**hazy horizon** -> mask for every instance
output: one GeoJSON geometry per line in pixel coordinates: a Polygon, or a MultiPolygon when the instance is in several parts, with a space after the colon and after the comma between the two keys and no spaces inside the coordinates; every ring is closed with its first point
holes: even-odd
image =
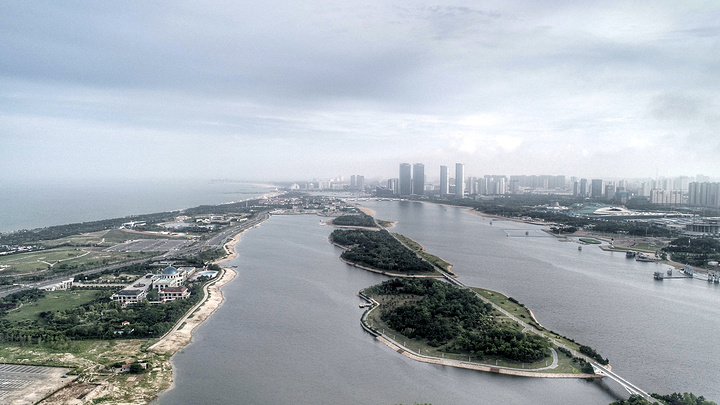
{"type": "Polygon", "coordinates": [[[399,0],[390,4],[373,1],[331,4],[320,2],[214,2],[210,3],[140,2],[105,3],[8,1],[0,3],[0,137],[3,178],[24,181],[76,179],[240,179],[250,181],[306,180],[363,174],[367,179],[396,177],[399,162],[424,163],[430,182],[441,164],[465,163],[467,175],[503,174],[562,175],[586,178],[648,178],[704,175],[719,179],[720,129],[719,67],[720,6],[697,2],[486,2],[456,1],[449,3],[399,0]]]}

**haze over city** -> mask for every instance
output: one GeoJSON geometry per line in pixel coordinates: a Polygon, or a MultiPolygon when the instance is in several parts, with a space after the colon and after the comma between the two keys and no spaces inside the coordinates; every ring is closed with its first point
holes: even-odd
{"type": "Polygon", "coordinates": [[[398,162],[423,162],[433,174],[441,164],[466,163],[466,174],[557,174],[591,178],[720,175],[719,98],[720,8],[708,2],[481,2],[359,2],[331,4],[323,2],[214,2],[210,3],[140,2],[99,3],[10,1],[0,3],[0,138],[4,177],[22,180],[81,178],[233,178],[264,181],[326,177],[361,173],[368,177],[397,177],[398,162]]]}

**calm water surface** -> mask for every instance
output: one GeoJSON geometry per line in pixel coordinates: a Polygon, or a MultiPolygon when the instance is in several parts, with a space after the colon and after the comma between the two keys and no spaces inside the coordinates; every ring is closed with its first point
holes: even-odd
{"type": "MultiPolygon", "coordinates": [[[[375,340],[360,328],[360,300],[354,295],[359,289],[384,281],[385,277],[347,266],[337,259],[341,251],[328,243],[327,238],[333,228],[319,225],[316,216],[276,216],[243,237],[236,248],[240,256],[232,264],[237,265],[238,277],[223,288],[226,300],[213,316],[196,330],[194,341],[175,356],[176,387],[158,398],[158,404],[216,403],[221,404],[394,404],[398,403],[469,404],[487,403],[522,404],[557,404],[562,403],[607,404],[616,398],[601,385],[578,380],[560,380],[509,377],[420,363],[407,359],[375,340]]],[[[475,227],[491,231],[485,237],[498,240],[494,228],[475,227]]],[[[388,211],[377,214],[383,218],[394,219],[388,211]]],[[[458,210],[458,214],[471,221],[475,218],[458,210]]],[[[482,253],[470,251],[468,257],[479,257],[482,253]]]]}
{"type": "Polygon", "coordinates": [[[399,221],[394,230],[416,239],[428,249],[450,261],[464,283],[500,291],[514,297],[529,306],[544,326],[592,347],[609,359],[615,371],[647,392],[667,393],[689,391],[715,401],[720,401],[720,385],[717,378],[720,360],[716,350],[720,328],[720,287],[700,280],[677,280],[653,281],[653,271],[664,271],[669,267],[655,263],[647,263],[626,259],[624,253],[610,253],[588,244],[579,252],[575,243],[562,242],[539,231],[540,227],[507,221],[494,221],[471,214],[460,208],[410,202],[367,202],[368,206],[376,210],[378,218],[399,221]]]}

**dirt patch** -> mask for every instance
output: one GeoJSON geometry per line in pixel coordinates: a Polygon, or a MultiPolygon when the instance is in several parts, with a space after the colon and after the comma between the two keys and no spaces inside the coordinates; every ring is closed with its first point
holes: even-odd
{"type": "Polygon", "coordinates": [[[47,405],[79,404],[82,404],[85,398],[94,391],[102,386],[98,384],[82,383],[72,383],[61,390],[55,393],[43,401],[42,404],[47,405]]]}

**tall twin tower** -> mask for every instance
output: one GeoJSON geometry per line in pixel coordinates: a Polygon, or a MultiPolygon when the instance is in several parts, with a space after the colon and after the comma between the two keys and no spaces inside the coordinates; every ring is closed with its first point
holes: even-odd
{"type": "MultiPolygon", "coordinates": [[[[399,167],[398,192],[399,195],[424,195],[425,183],[424,164],[420,163],[413,164],[412,166],[408,163],[401,163],[399,167]]],[[[455,194],[456,198],[463,198],[465,192],[464,171],[464,164],[460,163],[456,163],[455,172],[455,194]]],[[[444,165],[440,167],[440,194],[443,196],[449,196],[449,176],[448,167],[444,165]]]]}

